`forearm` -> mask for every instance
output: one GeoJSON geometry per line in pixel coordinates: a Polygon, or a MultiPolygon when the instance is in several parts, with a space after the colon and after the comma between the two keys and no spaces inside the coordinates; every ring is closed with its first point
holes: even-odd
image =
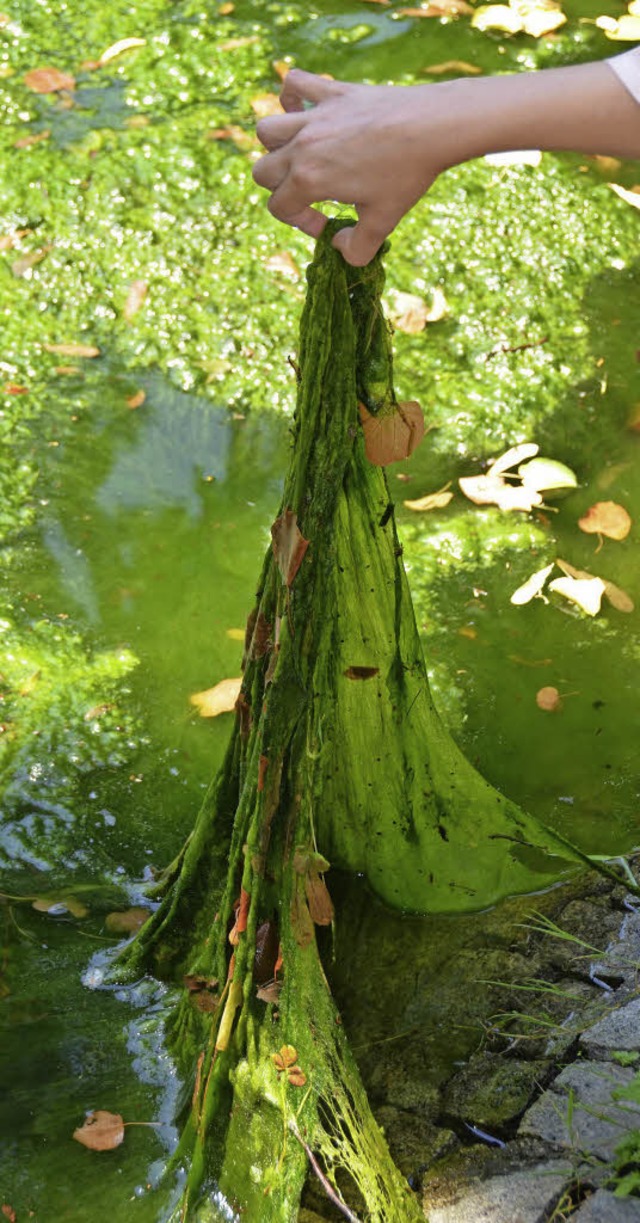
{"type": "MultiPolygon", "coordinates": [[[[485,154],[523,148],[605,154],[626,158],[640,158],[640,104],[608,63],[604,61],[565,68],[463,81],[457,80],[439,87],[451,93],[452,126],[446,164],[453,165],[485,154]]],[[[631,57],[618,57],[628,63],[631,57]]]]}

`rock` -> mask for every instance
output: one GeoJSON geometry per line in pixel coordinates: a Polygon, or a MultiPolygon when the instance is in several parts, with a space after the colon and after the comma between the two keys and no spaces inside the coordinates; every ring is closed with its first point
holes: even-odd
{"type": "Polygon", "coordinates": [[[522,1112],[548,1071],[548,1063],[544,1061],[529,1061],[501,1058],[496,1055],[480,1053],[473,1056],[465,1067],[448,1082],[443,1097],[443,1111],[470,1123],[491,1129],[510,1121],[522,1112]]]}
{"type": "Polygon", "coordinates": [[[595,1024],[582,1034],[580,1043],[590,1058],[608,1058],[615,1050],[640,1052],[640,998],[636,998],[623,1005],[614,1007],[595,1024]]]}
{"type": "Polygon", "coordinates": [[[570,1163],[548,1162],[516,1172],[463,1186],[449,1202],[433,1204],[426,1193],[422,1203],[430,1223],[544,1223],[549,1217],[564,1190],[572,1183],[573,1171],[570,1163]]]}
{"type": "Polygon", "coordinates": [[[625,915],[618,937],[607,949],[603,956],[591,967],[595,975],[605,979],[618,976],[627,983],[635,987],[637,980],[640,961],[640,912],[634,911],[625,915]]]}
{"type": "Polygon", "coordinates": [[[384,1105],[374,1109],[375,1118],[383,1130],[393,1158],[402,1173],[408,1178],[418,1177],[425,1167],[446,1154],[459,1144],[459,1139],[451,1130],[437,1127],[421,1116],[389,1105],[384,1105]]]}
{"type": "Polygon", "coordinates": [[[571,1218],[575,1219],[576,1223],[640,1223],[640,1199],[619,1198],[610,1193],[599,1189],[595,1194],[585,1201],[571,1218]]]}
{"type": "Polygon", "coordinates": [[[519,1127],[519,1134],[539,1137],[558,1146],[592,1155],[608,1162],[627,1130],[640,1127],[640,1107],[630,1102],[618,1103],[612,1099],[612,1092],[629,1084],[634,1078],[633,1071],[611,1064],[576,1063],[567,1067],[556,1079],[550,1088],[528,1110],[519,1127]]]}

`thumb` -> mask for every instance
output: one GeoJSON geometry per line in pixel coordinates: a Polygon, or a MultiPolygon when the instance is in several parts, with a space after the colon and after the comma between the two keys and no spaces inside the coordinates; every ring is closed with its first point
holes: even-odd
{"type": "Polygon", "coordinates": [[[304,109],[304,102],[316,104],[335,94],[342,91],[342,83],[294,67],[286,75],[280,97],[281,104],[286,112],[297,111],[304,109]]]}
{"type": "Polygon", "coordinates": [[[339,231],[333,239],[333,245],[342,255],[345,260],[353,266],[363,266],[371,261],[388,235],[393,229],[397,219],[389,220],[387,224],[381,216],[377,215],[375,219],[369,215],[365,220],[360,219],[356,225],[339,231]]]}

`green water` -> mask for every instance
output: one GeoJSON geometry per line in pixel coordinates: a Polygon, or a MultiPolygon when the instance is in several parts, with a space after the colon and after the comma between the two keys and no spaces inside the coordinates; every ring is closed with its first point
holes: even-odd
{"type": "MultiPolygon", "coordinates": [[[[377,5],[326,0],[313,6],[239,2],[227,18],[212,4],[112,4],[96,11],[15,1],[0,29],[1,135],[0,238],[27,230],[0,249],[0,387],[0,526],[2,530],[2,864],[3,902],[3,1015],[2,1196],[21,1220],[161,1219],[168,1205],[155,1184],[181,1097],[161,1042],[164,992],[151,984],[131,997],[93,989],[109,938],[104,914],[142,900],[141,886],[178,851],[226,743],[229,717],[204,722],[189,705],[189,695],[238,672],[244,623],[286,468],[295,380],[286,357],[294,352],[304,282],[269,270],[268,256],[286,249],[303,270],[310,243],[271,220],[250,177],[251,154],[205,134],[230,122],[253,130],[252,96],[279,87],[271,62],[289,55],[308,68],[354,79],[412,81],[423,65],[463,58],[492,71],[602,57],[612,48],[587,20],[601,10],[585,1],[566,6],[570,21],[555,39],[502,39],[473,32],[467,22],[411,21],[377,5]],[[70,1140],[85,1112],[100,1107],[158,1126],[130,1128],[119,1150],[95,1155],[70,1140]],[[48,63],[77,75],[74,105],[26,90],[23,72],[48,63]],[[88,916],[36,912],[31,897],[68,898],[83,898],[88,916]],[[122,37],[148,39],[99,71],[80,68],[122,37]],[[148,299],[129,322],[123,312],[130,284],[138,278],[149,284],[148,299]],[[95,359],[52,354],[44,344],[95,344],[95,359]],[[19,150],[14,141],[46,131],[49,137],[19,150]],[[145,403],[132,410],[126,400],[142,389],[145,403]],[[16,261],[44,252],[30,267],[16,261]]],[[[467,753],[491,781],[591,852],[622,853],[638,842],[637,696],[640,667],[639,615],[606,610],[592,621],[559,600],[512,608],[508,596],[525,578],[557,555],[614,581],[640,603],[637,526],[624,542],[597,543],[577,529],[577,518],[596,500],[613,499],[640,519],[639,437],[625,423],[640,395],[638,214],[610,191],[605,171],[576,157],[544,158],[541,168],[474,165],[449,173],[401,226],[387,263],[390,286],[421,295],[440,285],[450,313],[419,336],[396,336],[399,391],[422,402],[433,428],[415,458],[390,479],[438,705],[467,753]],[[448,509],[418,518],[400,504],[478,469],[482,459],[529,437],[575,470],[581,485],[546,518],[477,509],[457,497],[448,509]],[[534,693],[546,684],[565,694],[560,714],[537,710],[534,693]]],[[[404,989],[395,1029],[419,1011],[435,1083],[478,1042],[475,1028],[454,1043],[440,1029],[437,1000],[478,927],[472,917],[416,925],[421,971],[404,989]]],[[[359,1042],[383,1038],[385,1009],[358,1012],[355,980],[347,1014],[359,1042]]],[[[351,943],[358,974],[380,952],[364,919],[351,943]]],[[[378,918],[375,937],[392,944],[395,919],[378,918]]],[[[637,166],[608,173],[627,187],[637,182],[637,166]]]]}

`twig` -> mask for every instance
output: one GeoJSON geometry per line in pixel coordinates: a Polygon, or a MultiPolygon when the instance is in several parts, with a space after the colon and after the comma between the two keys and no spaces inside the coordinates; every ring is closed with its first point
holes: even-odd
{"type": "Polygon", "coordinates": [[[320,1166],[312,1150],[302,1137],[294,1121],[289,1119],[289,1128],[304,1149],[312,1169],[319,1180],[328,1198],[350,1223],[360,1223],[359,1219],[336,1193],[320,1166]]]}
{"type": "Polygon", "coordinates": [[[518,352],[542,346],[548,342],[550,336],[546,336],[537,341],[522,343],[514,346],[506,345],[501,345],[494,349],[485,355],[485,361],[488,361],[497,355],[518,352]]]}

